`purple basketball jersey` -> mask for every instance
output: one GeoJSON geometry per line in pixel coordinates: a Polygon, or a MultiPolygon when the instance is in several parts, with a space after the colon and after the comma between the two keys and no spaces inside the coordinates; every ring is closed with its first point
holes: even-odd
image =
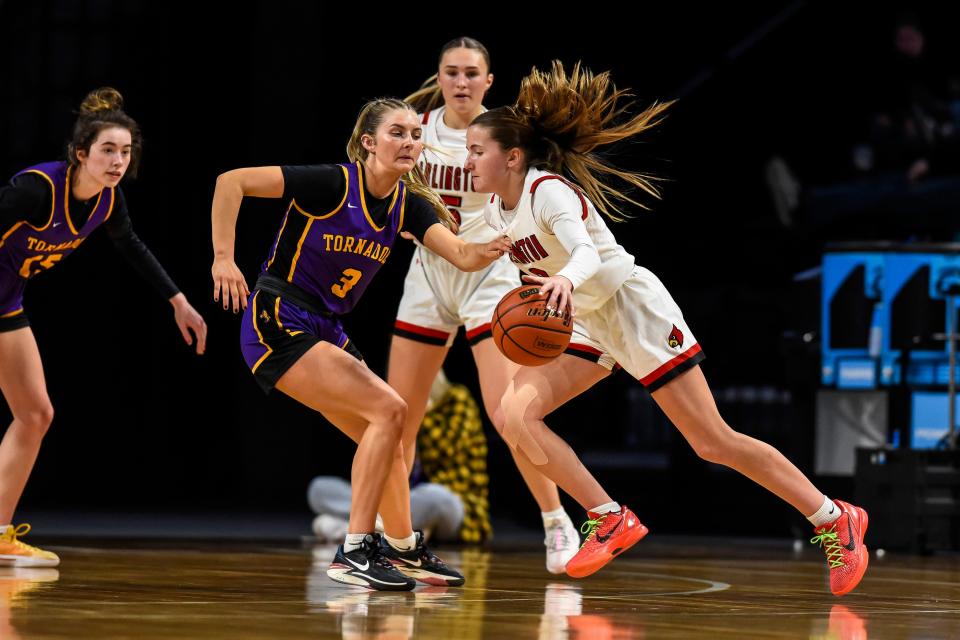
{"type": "Polygon", "coordinates": [[[336,314],[345,314],[353,308],[376,273],[385,262],[403,222],[406,193],[405,185],[400,181],[391,196],[386,219],[382,227],[376,225],[366,206],[362,173],[359,163],[341,165],[346,179],[346,190],[339,206],[329,213],[317,215],[306,212],[291,200],[276,240],[263,270],[321,299],[328,310],[336,314]]]}
{"type": "Polygon", "coordinates": [[[112,212],[115,196],[114,189],[103,188],[88,219],[79,229],[69,215],[69,195],[71,170],[66,163],[61,161],[36,165],[16,174],[32,172],[44,177],[50,184],[53,192],[51,212],[45,224],[39,228],[21,221],[8,231],[0,240],[0,315],[11,313],[22,307],[22,291],[26,281],[37,274],[54,266],[71,253],[101,224],[107,220],[112,212]]]}

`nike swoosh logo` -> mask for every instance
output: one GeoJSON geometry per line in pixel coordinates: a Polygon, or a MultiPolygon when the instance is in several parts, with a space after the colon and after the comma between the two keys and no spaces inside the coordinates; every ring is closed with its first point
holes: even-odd
{"type": "Polygon", "coordinates": [[[58,222],[56,222],[51,225],[52,227],[56,227],[60,225],[62,223],[58,222]]]}
{"type": "Polygon", "coordinates": [[[418,567],[422,567],[422,562],[419,558],[415,561],[409,560],[404,558],[400,558],[402,561],[412,566],[418,567]]]}
{"type": "Polygon", "coordinates": [[[348,558],[345,558],[348,562],[356,568],[362,571],[365,571],[369,569],[369,560],[362,564],[364,565],[359,564],[348,558]]]}
{"type": "Polygon", "coordinates": [[[831,509],[828,515],[832,515],[834,513],[835,509],[835,504],[831,506],[831,509]]]}
{"type": "Polygon", "coordinates": [[[856,547],[854,540],[854,536],[852,530],[850,522],[850,518],[848,516],[848,544],[842,546],[849,551],[854,551],[856,547]]]}
{"type": "Polygon", "coordinates": [[[358,208],[357,206],[352,204],[348,203],[348,208],[358,208]]]}
{"type": "Polygon", "coordinates": [[[601,544],[606,543],[617,529],[620,528],[619,525],[611,529],[605,536],[601,536],[598,531],[596,535],[596,540],[601,544]]]}

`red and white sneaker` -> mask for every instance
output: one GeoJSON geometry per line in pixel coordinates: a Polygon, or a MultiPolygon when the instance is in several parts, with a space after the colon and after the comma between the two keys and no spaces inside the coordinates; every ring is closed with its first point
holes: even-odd
{"type": "Polygon", "coordinates": [[[826,554],[830,572],[830,586],[832,594],[839,596],[847,594],[859,584],[868,566],[869,554],[863,543],[864,535],[868,526],[868,515],[864,509],[836,499],[835,504],[843,511],[838,519],[825,525],[815,528],[815,537],[811,539],[811,543],[820,545],[826,554]]]}
{"type": "Polygon", "coordinates": [[[586,537],[578,552],[567,563],[566,572],[569,576],[579,578],[591,575],[607,564],[616,556],[627,550],[646,536],[648,530],[626,506],[621,506],[620,511],[601,514],[588,512],[589,519],[582,525],[581,530],[586,537]]]}

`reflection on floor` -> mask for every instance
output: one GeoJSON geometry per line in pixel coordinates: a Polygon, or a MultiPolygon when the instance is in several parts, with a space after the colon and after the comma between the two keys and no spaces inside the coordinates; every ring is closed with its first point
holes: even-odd
{"type": "Polygon", "coordinates": [[[845,598],[835,598],[827,591],[824,559],[814,552],[793,553],[789,548],[763,548],[722,540],[705,543],[644,543],[585,581],[546,574],[541,552],[467,549],[437,551],[464,571],[468,581],[463,588],[421,587],[406,593],[372,592],[331,582],[325,572],[335,548],[237,543],[138,542],[51,546],[64,560],[59,569],[0,568],[0,639],[97,637],[175,638],[436,638],[466,640],[485,638],[591,639],[664,638],[800,638],[842,640],[873,638],[960,638],[960,559],[900,557],[875,558],[861,588],[845,598]]]}

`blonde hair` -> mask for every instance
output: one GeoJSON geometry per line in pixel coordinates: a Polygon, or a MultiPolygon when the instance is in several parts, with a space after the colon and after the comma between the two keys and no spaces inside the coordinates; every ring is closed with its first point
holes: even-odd
{"type": "Polygon", "coordinates": [[[601,213],[614,221],[630,217],[617,211],[617,200],[645,209],[649,208],[619,189],[602,182],[601,177],[613,176],[656,198],[660,195],[655,183],[659,178],[650,174],[619,169],[609,164],[594,153],[596,149],[645,132],[658,124],[663,113],[674,101],[655,102],[640,113],[622,122],[624,114],[633,104],[630,92],[615,88],[608,72],[594,74],[577,62],[568,76],[561,61],[554,60],[546,73],[535,68],[522,81],[519,95],[514,105],[491,110],[477,117],[470,126],[483,126],[503,149],[519,148],[524,151],[528,166],[544,169],[570,178],[580,186],[601,213]]]}
{"type": "MultiPolygon", "coordinates": [[[[438,74],[435,73],[424,81],[419,89],[405,98],[404,101],[411,105],[417,112],[422,113],[435,109],[443,104],[443,96],[438,80],[438,74]]],[[[490,58],[489,53],[485,46],[475,39],[463,36],[449,41],[441,49],[438,64],[442,63],[443,57],[447,51],[457,48],[464,48],[474,50],[480,53],[487,67],[487,73],[490,73],[490,58]]]]}
{"type": "MultiPolygon", "coordinates": [[[[367,102],[361,109],[354,128],[346,147],[347,157],[353,162],[366,162],[369,152],[364,148],[361,140],[363,135],[376,136],[376,132],[388,113],[395,110],[406,110],[416,113],[410,105],[396,98],[379,98],[367,102]]],[[[441,222],[449,228],[455,224],[452,214],[436,192],[430,188],[420,166],[416,165],[414,169],[404,174],[403,180],[409,191],[423,198],[432,206],[441,222]]]]}
{"type": "Polygon", "coordinates": [[[82,150],[89,154],[91,147],[103,129],[115,127],[127,129],[131,135],[131,156],[127,174],[136,176],[142,149],[143,141],[139,126],[136,121],[123,111],[123,98],[119,91],[111,87],[102,87],[87,94],[81,103],[77,120],[70,140],[67,145],[67,161],[72,167],[79,164],[77,153],[82,150]]]}

